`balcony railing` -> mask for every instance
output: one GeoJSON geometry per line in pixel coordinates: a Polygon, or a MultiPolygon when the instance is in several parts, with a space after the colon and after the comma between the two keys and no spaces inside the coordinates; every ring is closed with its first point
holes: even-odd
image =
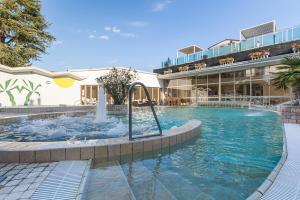
{"type": "Polygon", "coordinates": [[[235,43],[230,45],[217,48],[210,49],[208,50],[195,53],[173,59],[169,59],[166,61],[162,62],[162,67],[178,65],[194,62],[206,58],[210,58],[244,51],[267,46],[284,43],[300,39],[300,26],[293,27],[273,33],[266,34],[240,41],[239,43],[235,43]]]}

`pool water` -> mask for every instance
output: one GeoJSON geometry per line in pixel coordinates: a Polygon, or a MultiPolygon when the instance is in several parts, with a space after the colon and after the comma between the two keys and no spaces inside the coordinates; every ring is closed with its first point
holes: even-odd
{"type": "MultiPolygon", "coordinates": [[[[35,142],[46,141],[63,141],[86,140],[100,139],[121,137],[128,135],[128,118],[127,114],[120,114],[108,115],[106,122],[97,121],[94,113],[81,116],[69,116],[64,115],[56,118],[40,119],[32,120],[26,117],[23,118],[17,122],[12,124],[0,125],[0,141],[9,141],[29,142],[37,141],[35,142]]],[[[141,108],[139,109],[135,109],[133,115],[133,131],[136,135],[147,134],[152,134],[152,132],[157,132],[157,126],[152,114],[148,108],[141,108]]],[[[161,126],[163,130],[172,128],[183,125],[188,119],[183,120],[175,116],[172,115],[172,110],[157,107],[157,113],[161,122],[161,126]]]]}
{"type": "MultiPolygon", "coordinates": [[[[223,199],[245,199],[264,181],[280,159],[282,151],[283,131],[280,117],[276,113],[263,111],[244,109],[221,108],[185,107],[178,108],[160,107],[156,109],[163,129],[169,129],[183,124],[191,119],[198,119],[202,121],[201,130],[197,138],[166,154],[161,152],[157,154],[122,162],[121,167],[134,194],[137,199],[165,199],[158,195],[163,192],[169,195],[170,199],[223,199]]],[[[96,122],[93,115],[79,117],[69,117],[63,116],[58,118],[41,120],[32,120],[24,119],[17,123],[1,126],[0,130],[4,130],[0,135],[0,141],[44,141],[67,140],[94,139],[125,136],[127,132],[127,115],[109,115],[109,122],[103,123],[96,122]]],[[[158,130],[150,110],[142,108],[134,111],[134,134],[142,134],[158,130]]]]}
{"type": "Polygon", "coordinates": [[[282,151],[282,142],[283,132],[280,117],[275,113],[262,111],[243,109],[199,108],[171,108],[164,111],[175,117],[177,117],[184,121],[193,118],[200,119],[202,123],[201,131],[198,138],[186,144],[182,147],[168,154],[160,154],[141,159],[125,162],[121,165],[134,194],[137,199],[163,199],[158,195],[164,191],[168,194],[171,199],[220,199],[224,200],[245,199],[254,192],[270,173],[280,159],[282,151]]]}

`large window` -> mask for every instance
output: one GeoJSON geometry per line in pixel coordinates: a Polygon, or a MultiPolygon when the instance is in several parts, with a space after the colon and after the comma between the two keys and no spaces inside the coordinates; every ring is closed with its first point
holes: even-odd
{"type": "Polygon", "coordinates": [[[255,104],[266,105],[274,104],[285,101],[289,98],[289,91],[278,89],[271,85],[272,73],[276,72],[276,67],[272,66],[253,68],[249,68],[245,70],[215,74],[192,77],[170,80],[164,82],[166,87],[164,91],[167,104],[174,105],[182,105],[195,103],[205,101],[250,101],[255,104]]]}

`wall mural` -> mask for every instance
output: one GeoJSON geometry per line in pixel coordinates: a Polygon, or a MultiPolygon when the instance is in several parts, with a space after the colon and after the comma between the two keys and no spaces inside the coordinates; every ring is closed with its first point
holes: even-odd
{"type": "Polygon", "coordinates": [[[54,81],[56,85],[62,88],[68,88],[74,85],[75,80],[71,78],[59,77],[57,78],[53,78],[54,81]]]}
{"type": "Polygon", "coordinates": [[[13,92],[14,90],[18,91],[19,94],[23,93],[23,91],[27,91],[26,96],[24,103],[24,105],[29,105],[29,103],[33,94],[36,94],[40,96],[40,94],[38,91],[38,89],[42,86],[41,84],[35,85],[32,81],[28,80],[22,80],[21,84],[19,84],[19,79],[9,79],[4,82],[5,83],[0,83],[0,93],[2,93],[6,94],[9,98],[10,102],[12,106],[16,106],[15,95],[14,97],[13,92]]]}

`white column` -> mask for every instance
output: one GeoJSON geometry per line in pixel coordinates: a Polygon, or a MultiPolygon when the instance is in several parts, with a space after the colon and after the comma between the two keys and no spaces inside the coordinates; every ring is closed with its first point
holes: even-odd
{"type": "Polygon", "coordinates": [[[234,85],[233,83],[234,87],[234,101],[236,101],[236,87],[235,82],[236,84],[235,77],[235,72],[233,72],[234,74],[234,85]]]}
{"type": "Polygon", "coordinates": [[[252,70],[250,67],[250,102],[252,102],[252,70]]]}
{"type": "Polygon", "coordinates": [[[219,92],[218,90],[219,96],[219,103],[221,100],[221,73],[219,73],[219,92]]]}

